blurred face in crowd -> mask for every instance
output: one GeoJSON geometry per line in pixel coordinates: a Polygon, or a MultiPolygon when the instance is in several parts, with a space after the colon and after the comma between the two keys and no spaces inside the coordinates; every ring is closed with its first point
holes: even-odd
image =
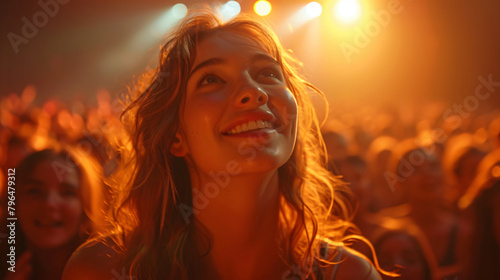
{"type": "Polygon", "coordinates": [[[369,206],[370,192],[370,187],[369,182],[367,176],[367,168],[365,164],[361,162],[355,162],[344,160],[340,161],[339,168],[344,180],[349,183],[352,190],[356,195],[358,199],[359,205],[358,212],[368,211],[369,206]]]}
{"type": "MultiPolygon", "coordinates": [[[[392,271],[397,267],[401,277],[396,279],[409,280],[420,280],[427,279],[426,277],[427,263],[416,243],[411,237],[403,233],[396,233],[386,237],[378,247],[377,253],[380,263],[381,268],[388,271],[392,271]]],[[[394,279],[396,278],[384,276],[384,279],[394,279]]]]}
{"type": "Polygon", "coordinates": [[[426,156],[414,157],[420,159],[411,161],[407,154],[406,157],[406,162],[410,162],[412,170],[402,183],[402,187],[406,195],[407,200],[414,205],[418,205],[422,206],[441,203],[444,195],[444,176],[440,162],[434,155],[427,155],[422,151],[418,152],[414,152],[426,156]]]}
{"type": "Polygon", "coordinates": [[[29,177],[23,185],[18,186],[18,215],[22,230],[27,239],[28,243],[38,248],[42,248],[46,249],[58,247],[64,245],[78,237],[78,230],[83,215],[83,211],[79,191],[79,175],[76,169],[67,165],[61,158],[42,161],[35,167],[32,174],[23,174],[29,177]],[[53,166],[63,166],[66,168],[54,168],[53,166]],[[52,165],[55,163],[59,165],[52,165]]]}
{"type": "Polygon", "coordinates": [[[333,132],[328,132],[323,135],[323,137],[326,147],[328,155],[329,160],[331,161],[335,161],[340,160],[346,157],[348,153],[348,145],[346,139],[341,135],[337,133],[333,132]]]}
{"type": "Polygon", "coordinates": [[[483,154],[478,152],[470,151],[463,156],[457,166],[456,171],[458,179],[458,192],[460,196],[464,194],[474,179],[476,175],[477,168],[484,156],[483,154]]]}

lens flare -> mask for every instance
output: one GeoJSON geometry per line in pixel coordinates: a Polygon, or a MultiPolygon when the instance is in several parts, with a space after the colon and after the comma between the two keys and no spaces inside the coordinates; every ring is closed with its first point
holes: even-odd
{"type": "Polygon", "coordinates": [[[178,3],[172,7],[172,13],[175,18],[180,19],[184,18],[187,13],[187,8],[184,4],[180,3],[178,3]]]}
{"type": "Polygon", "coordinates": [[[345,24],[349,24],[353,23],[359,19],[361,15],[361,8],[360,3],[356,0],[340,0],[336,6],[335,7],[334,12],[335,16],[340,22],[345,24]]]}
{"type": "Polygon", "coordinates": [[[314,18],[320,16],[322,12],[322,5],[317,2],[310,2],[306,7],[307,14],[312,18],[314,18]]]}
{"type": "Polygon", "coordinates": [[[257,1],[254,5],[254,9],[255,13],[261,16],[265,16],[269,14],[271,11],[272,7],[270,3],[270,2],[263,0],[261,1],[257,1]]]}
{"type": "Polygon", "coordinates": [[[231,19],[238,15],[241,11],[241,7],[239,3],[235,1],[229,1],[223,5],[219,8],[219,12],[224,20],[226,21],[231,19]]]}

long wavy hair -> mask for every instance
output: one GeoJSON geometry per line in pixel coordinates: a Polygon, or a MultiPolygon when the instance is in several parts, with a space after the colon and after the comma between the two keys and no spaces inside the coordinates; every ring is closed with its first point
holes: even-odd
{"type": "Polygon", "coordinates": [[[224,23],[209,11],[191,12],[161,48],[158,66],[144,76],[131,91],[126,108],[122,114],[122,119],[128,130],[130,141],[123,144],[120,157],[124,160],[113,178],[114,196],[111,215],[115,231],[106,233],[112,236],[113,244],[122,256],[122,264],[127,268],[130,275],[142,279],[200,279],[199,263],[200,254],[192,243],[195,238],[209,240],[204,236],[195,236],[196,219],[191,223],[186,223],[178,205],[193,205],[189,173],[185,160],[171,155],[170,150],[179,126],[188,77],[196,55],[196,47],[202,39],[217,32],[231,32],[246,36],[260,45],[278,61],[285,78],[287,86],[295,97],[298,107],[298,124],[296,144],[289,160],[278,169],[280,198],[280,222],[281,236],[277,237],[281,244],[283,258],[291,268],[300,268],[300,279],[316,279],[314,269],[329,262],[320,253],[322,245],[327,243],[334,247],[345,238],[354,211],[349,199],[350,195],[348,187],[326,169],[327,163],[326,152],[320,132],[320,126],[309,98],[309,93],[324,94],[299,75],[300,63],[282,46],[277,37],[266,24],[244,15],[224,23]]]}

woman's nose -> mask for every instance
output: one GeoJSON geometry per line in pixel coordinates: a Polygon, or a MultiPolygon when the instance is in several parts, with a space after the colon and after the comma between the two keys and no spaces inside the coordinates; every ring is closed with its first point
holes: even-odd
{"type": "Polygon", "coordinates": [[[61,198],[57,192],[48,192],[45,197],[44,201],[43,201],[45,206],[48,208],[52,208],[57,207],[61,200],[61,198]]]}
{"type": "Polygon", "coordinates": [[[247,76],[241,84],[238,89],[238,93],[235,99],[235,105],[239,107],[255,106],[257,107],[262,105],[268,102],[268,96],[266,92],[260,87],[258,83],[255,82],[248,77],[247,76]]]}

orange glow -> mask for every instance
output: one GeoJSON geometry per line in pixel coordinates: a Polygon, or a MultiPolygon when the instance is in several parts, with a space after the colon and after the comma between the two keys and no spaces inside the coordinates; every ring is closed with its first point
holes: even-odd
{"type": "Polygon", "coordinates": [[[51,116],[55,115],[55,114],[57,111],[57,106],[56,102],[52,100],[53,101],[48,101],[44,104],[43,108],[44,112],[49,114],[51,116]]]}
{"type": "Polygon", "coordinates": [[[98,113],[103,116],[109,116],[111,113],[111,99],[110,95],[108,91],[104,89],[100,89],[97,94],[98,108],[98,113]]]}
{"type": "Polygon", "coordinates": [[[16,112],[19,110],[21,103],[21,101],[18,95],[14,93],[13,93],[9,95],[7,99],[7,108],[12,112],[16,112]]]}
{"type": "Polygon", "coordinates": [[[66,110],[61,110],[58,114],[58,122],[61,127],[67,129],[70,125],[71,120],[71,116],[69,112],[66,110]]]}
{"type": "Polygon", "coordinates": [[[6,110],[1,110],[0,115],[1,119],[0,122],[3,126],[7,127],[12,128],[13,120],[14,122],[14,117],[11,113],[6,110]]]}
{"type": "Polygon", "coordinates": [[[84,126],[84,121],[82,117],[78,114],[73,114],[71,120],[70,125],[72,129],[76,132],[80,132],[80,130],[82,130],[84,126]]]}
{"type": "Polygon", "coordinates": [[[23,90],[21,97],[23,104],[27,105],[28,104],[29,104],[35,99],[36,95],[36,89],[34,86],[30,85],[23,90]]]}
{"type": "Polygon", "coordinates": [[[43,150],[44,149],[48,147],[49,142],[48,138],[42,135],[38,134],[36,134],[31,140],[32,147],[37,151],[43,150]]]}
{"type": "Polygon", "coordinates": [[[498,165],[497,165],[493,167],[491,173],[492,171],[492,176],[495,178],[500,178],[500,166],[498,165]]]}

